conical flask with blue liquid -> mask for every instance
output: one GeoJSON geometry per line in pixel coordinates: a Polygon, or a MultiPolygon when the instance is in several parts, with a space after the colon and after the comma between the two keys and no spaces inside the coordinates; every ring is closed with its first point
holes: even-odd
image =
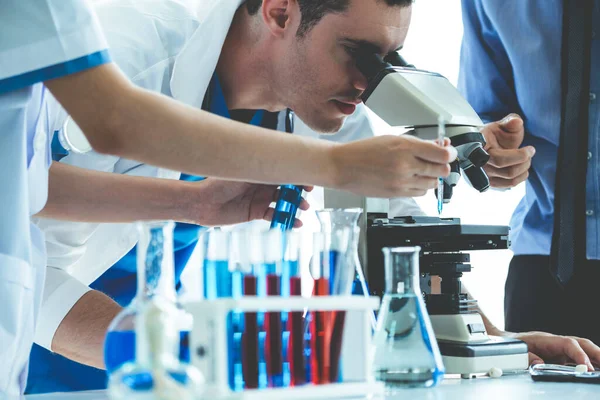
{"type": "Polygon", "coordinates": [[[191,317],[177,305],[174,278],[173,241],[173,222],[152,222],[138,224],[140,236],[137,247],[138,289],[134,302],[117,316],[109,328],[105,344],[105,360],[107,365],[113,368],[109,373],[109,394],[112,399],[125,399],[135,395],[140,398],[168,400],[173,399],[193,399],[198,397],[202,391],[204,379],[199,370],[180,360],[181,334],[191,326],[191,317]],[[119,353],[127,355],[133,354],[132,360],[123,356],[116,362],[119,353]]]}
{"type": "Polygon", "coordinates": [[[420,247],[400,247],[396,248],[384,248],[386,289],[378,316],[377,327],[374,337],[374,349],[373,372],[376,379],[384,382],[388,389],[396,387],[431,387],[443,380],[444,370],[442,359],[421,292],[419,281],[419,257],[420,247]]]}

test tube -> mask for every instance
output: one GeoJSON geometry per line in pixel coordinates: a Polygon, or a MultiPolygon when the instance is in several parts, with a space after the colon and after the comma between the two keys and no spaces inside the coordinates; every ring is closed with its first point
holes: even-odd
{"type": "MultiPolygon", "coordinates": [[[[329,376],[331,367],[330,362],[331,320],[331,312],[327,311],[316,311],[312,313],[311,325],[311,370],[312,374],[311,378],[313,384],[325,384],[330,382],[329,376]]],[[[313,249],[311,263],[311,272],[314,281],[313,296],[326,296],[330,295],[330,275],[331,269],[330,265],[331,259],[331,255],[328,250],[327,238],[329,234],[321,232],[316,232],[313,238],[313,249]]]]}
{"type": "MultiPolygon", "coordinates": [[[[294,311],[289,313],[287,323],[288,329],[287,358],[290,368],[290,382],[291,386],[298,386],[306,383],[306,367],[304,349],[304,332],[305,334],[303,311],[294,311]]],[[[300,232],[289,232],[285,235],[284,256],[284,260],[283,269],[289,280],[289,296],[302,296],[302,283],[300,263],[301,263],[302,243],[302,236],[300,232]]]]}
{"type": "MultiPolygon", "coordinates": [[[[238,298],[242,296],[242,273],[235,264],[230,265],[230,259],[233,263],[231,242],[231,233],[219,230],[210,230],[203,234],[202,241],[204,258],[203,267],[203,281],[204,297],[208,300],[214,300],[220,298],[238,298]]],[[[227,316],[227,334],[228,352],[227,356],[229,377],[229,383],[232,390],[239,391],[243,389],[243,378],[241,369],[241,355],[240,351],[242,331],[242,314],[234,312],[227,316]]]]}
{"type": "MultiPolygon", "coordinates": [[[[267,378],[269,387],[284,387],[283,355],[283,347],[282,343],[283,331],[281,312],[274,311],[265,313],[265,328],[266,334],[265,355],[267,367],[267,378]]],[[[281,297],[281,264],[283,257],[282,253],[283,247],[282,232],[276,229],[272,229],[263,234],[263,246],[266,277],[266,292],[267,296],[281,297]]]]}
{"type": "MultiPolygon", "coordinates": [[[[257,276],[255,270],[260,262],[261,252],[256,240],[253,240],[255,236],[248,231],[242,231],[232,233],[232,259],[235,269],[243,272],[243,296],[257,296],[257,276]]],[[[259,387],[259,326],[256,312],[246,312],[243,316],[244,326],[241,341],[241,359],[244,388],[249,389],[255,389],[259,387]]]]}
{"type": "MultiPolygon", "coordinates": [[[[328,253],[336,256],[330,256],[332,274],[329,280],[333,281],[331,294],[337,296],[347,296],[351,295],[353,282],[355,274],[355,265],[349,258],[354,256],[351,246],[351,228],[346,227],[334,230],[331,234],[331,245],[328,253]]],[[[346,311],[334,311],[332,314],[332,328],[330,346],[330,370],[329,377],[332,382],[336,382],[340,380],[340,360],[346,311]]]]}
{"type": "Polygon", "coordinates": [[[303,190],[301,186],[289,185],[281,185],[279,195],[275,205],[275,209],[271,224],[271,228],[276,228],[284,231],[293,229],[298,208],[302,199],[302,194],[303,190]]]}

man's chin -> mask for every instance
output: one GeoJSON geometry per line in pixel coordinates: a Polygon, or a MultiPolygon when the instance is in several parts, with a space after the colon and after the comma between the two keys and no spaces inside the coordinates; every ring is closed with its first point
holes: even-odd
{"type": "Polygon", "coordinates": [[[324,119],[318,119],[311,118],[307,120],[299,116],[306,125],[313,130],[322,135],[333,135],[341,130],[347,117],[347,116],[324,119]]]}

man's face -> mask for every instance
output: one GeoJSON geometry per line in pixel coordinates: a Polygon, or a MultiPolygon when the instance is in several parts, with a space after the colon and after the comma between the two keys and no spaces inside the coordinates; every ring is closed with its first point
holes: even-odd
{"type": "Polygon", "coordinates": [[[338,14],[330,12],[302,37],[295,36],[299,23],[296,18],[296,26],[290,26],[294,34],[288,35],[279,43],[277,69],[274,79],[278,81],[275,86],[279,96],[306,124],[316,131],[324,133],[335,133],[342,127],[346,118],[353,113],[360,102],[360,97],[367,86],[367,82],[356,66],[355,58],[360,51],[368,50],[383,55],[396,50],[403,45],[409,26],[411,14],[411,7],[388,6],[384,1],[372,0],[352,0],[346,12],[338,14]]]}

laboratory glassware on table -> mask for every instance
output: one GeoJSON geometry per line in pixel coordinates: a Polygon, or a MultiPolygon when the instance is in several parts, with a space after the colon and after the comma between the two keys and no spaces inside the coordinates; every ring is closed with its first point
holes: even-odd
{"type": "MultiPolygon", "coordinates": [[[[377,308],[379,301],[361,296],[349,296],[354,276],[354,264],[350,273],[339,270],[347,266],[346,257],[338,257],[346,254],[350,237],[349,228],[309,235],[273,229],[268,232],[231,233],[245,239],[232,241],[232,250],[227,268],[231,271],[243,271],[244,292],[241,297],[215,298],[186,304],[186,308],[194,315],[195,323],[190,337],[192,362],[206,375],[206,395],[211,398],[246,399],[304,398],[312,396],[334,398],[383,393],[383,386],[373,380],[369,366],[369,358],[371,341],[370,313],[377,308]],[[346,326],[339,335],[342,342],[341,361],[335,356],[334,367],[341,362],[341,379],[331,379],[331,338],[334,333],[335,317],[340,312],[347,313],[354,326],[346,326]],[[333,282],[322,280],[315,287],[315,296],[308,298],[302,296],[302,276],[307,277],[309,264],[319,272],[317,279],[324,278],[334,273],[333,282]],[[243,315],[238,331],[229,322],[233,314],[243,315]],[[235,365],[241,357],[242,368],[231,368],[232,359],[235,365]],[[322,334],[308,335],[307,326],[322,334]],[[346,283],[336,281],[335,277],[346,278],[346,283]],[[241,331],[241,340],[231,340],[241,331]]],[[[204,259],[204,266],[213,261],[204,259]]]]}
{"type": "Polygon", "coordinates": [[[131,307],[127,308],[114,320],[109,329],[113,336],[111,340],[107,334],[107,352],[117,351],[120,343],[122,352],[131,347],[135,348],[134,359],[124,363],[110,373],[108,385],[109,395],[112,399],[138,398],[167,400],[174,399],[196,400],[201,394],[204,386],[204,377],[198,369],[180,360],[181,332],[186,329],[185,324],[192,324],[187,315],[177,306],[174,278],[173,243],[173,222],[138,223],[140,236],[137,249],[138,290],[135,300],[131,307]],[[119,340],[123,333],[130,332],[133,327],[135,334],[133,343],[125,343],[119,340]],[[112,346],[109,342],[115,338],[116,342],[112,346]]]}
{"type": "Polygon", "coordinates": [[[421,293],[419,282],[419,247],[400,247],[396,248],[384,248],[386,288],[379,313],[377,327],[374,337],[374,358],[372,366],[376,380],[385,382],[387,388],[392,390],[396,387],[431,387],[443,380],[444,368],[441,355],[421,293]]]}

